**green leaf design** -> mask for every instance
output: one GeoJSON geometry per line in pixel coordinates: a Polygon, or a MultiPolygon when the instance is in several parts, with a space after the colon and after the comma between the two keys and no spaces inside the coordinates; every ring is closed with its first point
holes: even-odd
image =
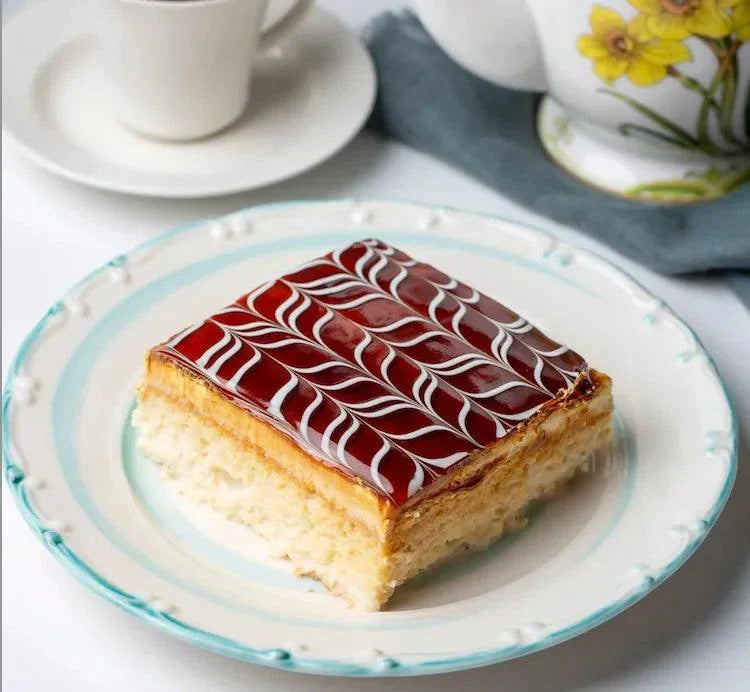
{"type": "Polygon", "coordinates": [[[741,185],[747,182],[750,182],[750,167],[747,170],[741,171],[727,179],[725,179],[721,186],[724,192],[729,192],[737,188],[741,185]]]}
{"type": "Polygon", "coordinates": [[[667,200],[676,198],[685,199],[697,199],[711,197],[711,189],[702,183],[694,183],[678,180],[672,181],[664,181],[647,183],[631,187],[625,191],[625,195],[642,197],[645,196],[667,200]]]}
{"type": "Polygon", "coordinates": [[[698,140],[694,138],[691,134],[679,126],[642,103],[633,98],[613,90],[600,88],[598,92],[607,94],[616,98],[624,102],[674,135],[675,138],[681,140],[687,144],[698,145],[698,140]]]}
{"type": "Polygon", "coordinates": [[[709,133],[709,118],[712,106],[717,113],[721,111],[713,102],[713,97],[722,82],[722,63],[726,54],[726,46],[723,40],[705,37],[699,37],[703,42],[714,54],[717,60],[718,67],[710,83],[703,101],[700,108],[696,125],[698,140],[705,146],[711,145],[711,139],[709,133]]]}
{"type": "Polygon", "coordinates": [[[708,99],[710,106],[718,111],[720,105],[711,95],[706,87],[697,80],[685,74],[673,66],[667,67],[667,73],[676,80],[685,88],[700,94],[703,99],[708,99]]]}
{"type": "Polygon", "coordinates": [[[702,152],[710,156],[729,157],[746,155],[747,147],[732,149],[725,149],[711,142],[708,132],[708,117],[712,102],[712,95],[720,82],[720,71],[716,76],[709,89],[709,93],[702,104],[698,120],[698,139],[692,135],[680,126],[633,98],[610,89],[597,89],[598,92],[610,95],[622,101],[666,130],[668,134],[659,132],[647,127],[631,123],[621,124],[618,129],[624,135],[628,136],[631,132],[636,131],[659,139],[669,144],[702,152]]]}
{"type": "Polygon", "coordinates": [[[670,144],[689,149],[694,149],[695,145],[680,139],[675,138],[650,128],[633,123],[621,123],[618,127],[618,131],[625,136],[630,136],[632,132],[638,132],[660,140],[670,144]]]}
{"type": "Polygon", "coordinates": [[[707,200],[720,197],[750,181],[750,167],[743,170],[728,169],[724,171],[714,168],[710,168],[705,171],[689,174],[684,179],[677,179],[657,181],[636,185],[624,191],[626,196],[648,198],[658,201],[674,201],[707,200]]]}
{"type": "Polygon", "coordinates": [[[743,143],[735,137],[733,130],[732,122],[737,89],[738,63],[736,56],[732,56],[723,79],[722,96],[719,112],[719,120],[721,132],[726,140],[731,144],[741,146],[743,143]]]}

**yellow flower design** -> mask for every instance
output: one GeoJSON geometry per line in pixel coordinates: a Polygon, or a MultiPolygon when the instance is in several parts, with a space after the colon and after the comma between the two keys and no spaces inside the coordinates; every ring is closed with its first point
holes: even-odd
{"type": "Polygon", "coordinates": [[[737,36],[740,41],[750,41],[750,0],[719,0],[720,6],[732,9],[732,27],[737,36]]]}
{"type": "Polygon", "coordinates": [[[652,85],[662,80],[667,74],[667,66],[692,59],[688,48],[678,41],[655,39],[647,32],[646,17],[641,15],[628,22],[616,11],[596,4],[592,9],[589,21],[593,33],[580,36],[577,43],[578,52],[593,61],[593,68],[596,75],[610,84],[625,74],[634,83],[641,86],[652,85]]]}
{"type": "Polygon", "coordinates": [[[653,36],[670,40],[681,40],[693,34],[716,38],[727,36],[732,30],[732,18],[724,8],[733,0],[629,0],[630,4],[644,14],[646,28],[653,36]]]}

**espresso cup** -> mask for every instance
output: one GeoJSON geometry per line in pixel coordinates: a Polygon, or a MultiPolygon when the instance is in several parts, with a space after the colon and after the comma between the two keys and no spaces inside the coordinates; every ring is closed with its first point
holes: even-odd
{"type": "Polygon", "coordinates": [[[95,33],[103,53],[112,108],[117,119],[130,129],[153,138],[172,140],[188,140],[208,136],[228,126],[242,114],[249,100],[253,67],[259,56],[288,34],[299,22],[312,4],[312,0],[298,0],[286,14],[270,28],[263,31],[262,26],[268,0],[95,0],[91,6],[95,16],[95,33]]]}

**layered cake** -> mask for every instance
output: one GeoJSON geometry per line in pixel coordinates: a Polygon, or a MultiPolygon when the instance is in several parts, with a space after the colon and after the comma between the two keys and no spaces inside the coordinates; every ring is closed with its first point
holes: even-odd
{"type": "Polygon", "coordinates": [[[359,609],[381,609],[399,584],[465,550],[482,548],[524,524],[524,510],[530,501],[546,497],[573,476],[595,450],[609,443],[612,407],[610,378],[590,368],[581,356],[547,337],[516,313],[473,288],[379,240],[364,240],[316,259],[258,287],[206,319],[193,324],[149,351],[134,418],[141,449],[196,499],[249,526],[266,539],[273,554],[290,560],[298,573],[313,576],[359,609]]]}

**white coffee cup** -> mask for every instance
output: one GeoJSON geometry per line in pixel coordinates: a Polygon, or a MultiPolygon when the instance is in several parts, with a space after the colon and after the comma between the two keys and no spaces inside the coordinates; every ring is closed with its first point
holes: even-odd
{"type": "Polygon", "coordinates": [[[120,122],[139,133],[155,138],[171,140],[188,140],[210,135],[228,126],[242,114],[249,100],[253,66],[259,55],[274,45],[297,25],[312,4],[312,0],[298,0],[283,17],[267,30],[261,31],[268,0],[94,0],[90,5],[95,13],[95,32],[104,54],[113,111],[120,122]]]}

